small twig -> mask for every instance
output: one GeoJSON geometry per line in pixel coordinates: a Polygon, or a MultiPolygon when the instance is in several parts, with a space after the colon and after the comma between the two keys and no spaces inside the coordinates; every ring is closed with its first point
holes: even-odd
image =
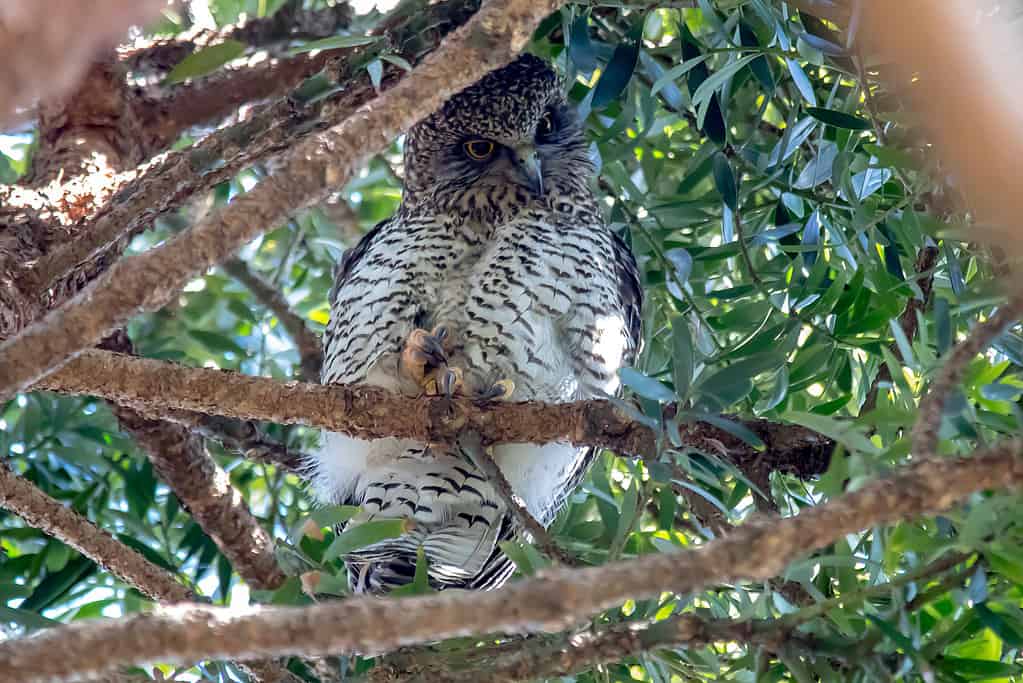
{"type": "Polygon", "coordinates": [[[17,681],[58,680],[89,675],[132,662],[153,661],[189,662],[207,658],[332,653],[347,651],[384,653],[403,646],[466,635],[497,632],[518,633],[566,629],[589,615],[631,599],[640,600],[667,592],[689,593],[710,584],[742,580],[764,580],[776,576],[795,558],[868,527],[944,510],[978,491],[1023,485],[1023,441],[1011,441],[964,459],[919,460],[894,474],[788,518],[752,521],[694,551],[650,555],[597,567],[552,569],[538,576],[484,592],[451,592],[382,601],[372,597],[353,597],[338,603],[324,603],[306,607],[233,608],[197,606],[102,622],[82,623],[50,629],[32,637],[0,643],[0,670],[17,681]]]}
{"type": "Polygon", "coordinates": [[[136,551],[118,541],[114,537],[68,507],[47,495],[23,478],[15,474],[4,461],[0,459],[0,506],[23,518],[26,523],[61,541],[90,559],[118,578],[153,599],[168,602],[184,602],[196,600],[195,594],[168,571],[152,563],[136,551]]]}
{"type": "Polygon", "coordinates": [[[579,560],[571,553],[558,545],[530,512],[525,502],[512,488],[510,483],[492,457],[489,448],[480,445],[472,450],[472,456],[477,465],[488,479],[522,529],[527,533],[546,555],[560,564],[571,567],[579,565],[579,560]]]}
{"type": "Polygon", "coordinates": [[[949,395],[960,381],[968,364],[1011,324],[1023,317],[1023,294],[1015,294],[991,318],[975,327],[967,338],[952,350],[939,373],[932,382],[928,392],[920,402],[917,419],[912,431],[914,456],[926,458],[936,455],[944,405],[949,395]]]}
{"type": "Polygon", "coordinates": [[[257,300],[269,309],[282,325],[294,342],[299,355],[303,379],[309,382],[318,382],[322,360],[322,347],[319,336],[309,328],[304,319],[294,312],[281,292],[253,271],[243,262],[236,258],[223,264],[224,270],[250,290],[257,300]]]}
{"type": "Polygon", "coordinates": [[[183,424],[196,431],[206,438],[217,441],[227,449],[235,452],[247,459],[252,461],[276,466],[293,473],[302,473],[308,460],[308,455],[295,450],[265,434],[255,422],[247,420],[239,420],[213,415],[183,411],[172,411],[166,418],[171,421],[183,424]]]}

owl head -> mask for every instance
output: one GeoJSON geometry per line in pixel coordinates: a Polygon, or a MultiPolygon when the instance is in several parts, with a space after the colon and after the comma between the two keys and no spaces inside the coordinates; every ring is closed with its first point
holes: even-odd
{"type": "Polygon", "coordinates": [[[486,224],[502,223],[527,207],[539,204],[550,206],[588,192],[587,180],[594,172],[576,112],[565,100],[561,81],[548,63],[532,55],[525,55],[503,68],[495,71],[450,99],[443,107],[410,130],[405,144],[405,202],[426,206],[438,212],[486,224]]]}

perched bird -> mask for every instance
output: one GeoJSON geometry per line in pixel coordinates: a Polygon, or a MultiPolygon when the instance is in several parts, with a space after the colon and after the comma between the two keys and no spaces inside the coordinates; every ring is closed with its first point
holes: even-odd
{"type": "MultiPolygon", "coordinates": [[[[618,368],[633,361],[640,339],[641,292],[634,259],[626,245],[606,226],[589,182],[595,173],[578,118],[563,96],[563,84],[546,61],[526,55],[451,98],[442,108],[409,131],[404,148],[404,192],[399,210],[368,233],[342,260],[331,295],[331,318],[326,332],[323,383],[366,383],[409,395],[455,393],[491,400],[566,402],[612,395],[619,391],[618,368]]],[[[439,445],[392,438],[369,442],[327,432],[311,465],[313,489],[321,502],[362,506],[349,526],[373,519],[407,517],[410,532],[363,548],[346,556],[351,588],[358,592],[382,593],[413,580],[419,547],[424,548],[430,584],[436,588],[488,589],[504,584],[514,568],[497,544],[514,537],[517,529],[501,498],[473,463],[478,444],[439,445]]],[[[539,523],[549,526],[590,465],[594,450],[555,443],[497,445],[490,451],[513,488],[539,523]]]]}

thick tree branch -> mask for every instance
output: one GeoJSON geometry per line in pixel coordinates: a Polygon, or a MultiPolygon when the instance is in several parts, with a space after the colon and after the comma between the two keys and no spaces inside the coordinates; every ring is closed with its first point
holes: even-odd
{"type": "Polygon", "coordinates": [[[159,660],[189,662],[204,658],[350,652],[383,652],[407,645],[451,637],[490,632],[524,633],[566,628],[594,613],[632,599],[653,597],[665,592],[688,593],[714,582],[771,579],[794,559],[862,529],[948,508],[977,491],[1023,485],[1023,442],[1011,441],[964,459],[921,460],[858,490],[789,518],[755,520],[694,551],[653,555],[593,568],[559,569],[488,592],[449,592],[433,596],[387,600],[366,597],[303,608],[245,608],[189,607],[157,614],[55,628],[28,639],[0,643],[0,669],[19,681],[56,680],[98,672],[131,662],[159,660]],[[46,656],[59,650],[61,657],[46,656]]]}
{"type": "Polygon", "coordinates": [[[366,157],[385,148],[399,133],[440,106],[451,94],[469,85],[489,71],[505,63],[525,45],[536,23],[560,4],[554,0],[533,3],[522,0],[492,1],[394,86],[335,127],[297,145],[284,157],[278,171],[219,211],[171,241],[144,253],[118,262],[77,297],[0,345],[0,398],[21,389],[91,345],[141,311],[156,309],[170,301],[189,279],[229,257],[241,246],[295,210],[323,199],[331,188],[345,184],[366,157]]]}
{"type": "Polygon", "coordinates": [[[223,263],[224,270],[247,288],[259,302],[272,312],[294,342],[300,358],[301,375],[306,382],[319,382],[320,369],[322,362],[322,347],[319,336],[309,328],[304,319],[295,313],[280,291],[253,271],[244,262],[234,259],[223,263]]]}
{"type": "Polygon", "coordinates": [[[135,550],[117,541],[114,537],[68,507],[47,495],[23,478],[15,474],[4,461],[0,460],[0,506],[21,517],[28,524],[59,540],[95,562],[113,575],[153,599],[168,602],[183,602],[195,600],[195,594],[168,571],[151,563],[135,550]]]}
{"type": "MultiPolygon", "coordinates": [[[[608,448],[625,455],[654,454],[658,439],[653,429],[631,420],[607,400],[563,404],[497,403],[482,407],[467,399],[402,397],[375,387],[305,384],[244,375],[235,372],[192,367],[90,349],[34,387],[69,394],[89,394],[128,405],[149,416],[174,415],[176,410],[287,424],[302,424],[366,439],[394,436],[429,442],[453,442],[464,429],[479,433],[487,443],[512,442],[567,442],[608,448]]],[[[764,466],[805,478],[825,471],[834,442],[806,428],[755,419],[742,422],[765,442],[766,450],[761,453],[727,432],[702,422],[681,425],[682,445],[727,456],[741,469],[764,466]]]]}
{"type": "Polygon", "coordinates": [[[158,72],[169,70],[195,51],[231,40],[237,41],[253,47],[267,47],[297,39],[318,39],[328,37],[350,24],[353,12],[348,2],[340,2],[330,7],[318,10],[303,10],[301,0],[289,0],[270,17],[254,18],[239,24],[225,26],[216,31],[206,30],[193,31],[167,39],[160,39],[137,44],[119,50],[119,56],[124,64],[133,71],[158,72]]]}
{"type": "MultiPolygon", "coordinates": [[[[129,407],[112,402],[112,410],[121,425],[144,450],[158,475],[171,489],[188,512],[217,546],[242,578],[258,589],[275,589],[286,579],[274,556],[274,540],[252,514],[238,490],[232,485],[228,474],[210,456],[202,439],[184,426],[170,421],[148,419],[129,407]]],[[[104,340],[104,347],[130,352],[133,345],[123,330],[104,340]]]]}

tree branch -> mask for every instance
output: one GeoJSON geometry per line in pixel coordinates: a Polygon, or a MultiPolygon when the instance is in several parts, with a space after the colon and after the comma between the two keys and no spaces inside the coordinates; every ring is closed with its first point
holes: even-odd
{"type": "MultiPolygon", "coordinates": [[[[132,407],[149,416],[175,416],[177,410],[286,424],[302,424],[369,440],[391,436],[429,442],[453,442],[463,430],[476,431],[486,443],[517,442],[543,443],[562,442],[608,448],[625,455],[655,454],[658,436],[651,428],[631,420],[610,402],[599,400],[565,404],[523,403],[498,403],[481,406],[465,398],[408,398],[375,387],[289,383],[227,371],[188,367],[166,362],[89,349],[33,387],[62,393],[95,395],[132,407]]],[[[741,423],[759,436],[767,447],[761,453],[727,432],[706,423],[690,423],[680,426],[682,444],[698,450],[726,455],[742,469],[761,466],[807,478],[826,470],[833,444],[831,440],[803,427],[753,419],[741,423]]]]}
{"type": "Polygon", "coordinates": [[[229,257],[242,245],[299,208],[323,199],[331,188],[345,184],[366,157],[383,149],[402,131],[436,109],[452,94],[475,82],[486,73],[510,60],[527,42],[536,23],[561,4],[555,0],[532,2],[524,0],[491,1],[398,83],[337,126],[291,148],[277,171],[251,190],[167,243],[119,262],[72,300],[0,345],[0,397],[6,397],[32,383],[143,310],[153,310],[170,301],[189,279],[229,257]]]}
{"type": "Polygon", "coordinates": [[[259,302],[272,312],[294,342],[300,358],[301,375],[305,381],[315,383],[319,381],[323,350],[319,336],[307,326],[305,320],[295,313],[281,292],[253,271],[243,262],[237,259],[233,259],[223,264],[223,269],[247,288],[259,302]]]}
{"type": "MultiPolygon", "coordinates": [[[[172,490],[184,507],[216,545],[243,579],[258,589],[276,589],[286,578],[275,559],[273,539],[252,514],[238,490],[232,485],[228,473],[209,456],[202,439],[183,426],[169,421],[148,419],[129,407],[112,402],[112,409],[120,424],[144,450],[158,475],[172,490]]],[[[122,330],[104,340],[104,346],[130,352],[132,348],[130,340],[122,330]]]]}
{"type": "Polygon", "coordinates": [[[506,477],[491,455],[490,449],[481,445],[473,451],[473,459],[501,498],[519,525],[548,557],[565,566],[578,566],[578,559],[555,543],[541,523],[532,516],[522,498],[515,493],[506,477]]]}
{"type": "Polygon", "coordinates": [[[917,419],[912,430],[913,453],[918,457],[931,457],[936,455],[944,405],[949,396],[961,380],[967,365],[1011,324],[1023,317],[1023,292],[1013,296],[989,319],[975,327],[967,338],[952,350],[938,375],[932,382],[927,395],[922,398],[919,405],[917,419]]]}
{"type": "Polygon", "coordinates": [[[202,30],[183,35],[179,34],[169,39],[158,39],[136,44],[119,50],[119,57],[128,68],[134,71],[168,71],[193,52],[230,40],[237,41],[253,47],[265,47],[297,39],[317,39],[329,37],[350,24],[353,12],[347,1],[319,10],[303,10],[301,0],[289,0],[271,16],[251,19],[239,24],[225,26],[216,31],[202,30]]]}
{"type": "Polygon", "coordinates": [[[204,658],[350,652],[384,652],[403,646],[450,637],[492,632],[524,633],[568,627],[593,613],[631,599],[654,597],[666,591],[686,594],[714,582],[771,579],[797,557],[867,527],[943,510],[977,491],[1023,485],[1023,442],[1011,441],[979,453],[970,459],[919,460],[892,475],[790,518],[753,521],[694,551],[653,555],[593,568],[556,569],[490,592],[451,593],[383,601],[370,597],[354,597],[342,602],[299,608],[244,608],[191,607],[116,620],[58,627],[29,638],[0,643],[0,668],[18,681],[57,680],[94,673],[131,662],[159,660],[189,662],[204,658]]]}
{"type": "Polygon", "coordinates": [[[15,474],[4,461],[0,459],[0,506],[21,517],[28,524],[59,540],[95,562],[107,571],[152,599],[169,602],[183,602],[196,600],[195,594],[168,571],[151,563],[135,550],[117,541],[114,537],[68,507],[47,495],[23,478],[15,474]]]}

